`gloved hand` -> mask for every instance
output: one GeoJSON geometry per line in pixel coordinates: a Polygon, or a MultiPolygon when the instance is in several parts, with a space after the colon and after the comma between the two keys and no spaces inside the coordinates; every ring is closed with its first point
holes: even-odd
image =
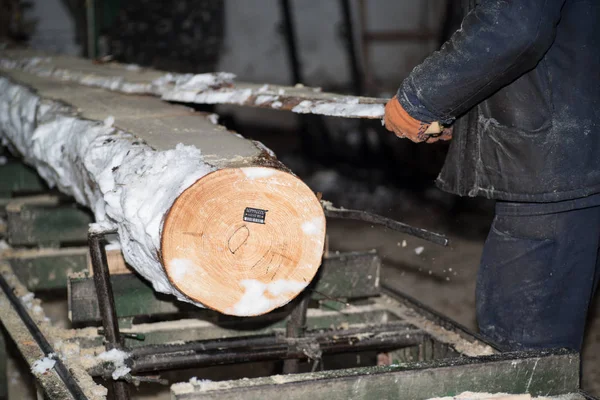
{"type": "MultiPolygon", "coordinates": [[[[416,143],[423,142],[432,143],[441,140],[450,140],[452,137],[452,128],[433,129],[432,124],[420,121],[410,116],[404,109],[395,95],[386,105],[384,119],[386,129],[395,133],[400,138],[407,138],[416,143]]],[[[439,127],[440,124],[435,125],[439,127]]]]}

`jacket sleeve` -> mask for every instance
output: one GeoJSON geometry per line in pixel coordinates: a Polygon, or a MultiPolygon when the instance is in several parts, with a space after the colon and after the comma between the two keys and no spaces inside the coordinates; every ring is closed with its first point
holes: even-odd
{"type": "Polygon", "coordinates": [[[553,43],[562,8],[566,0],[484,0],[465,17],[461,27],[441,49],[430,56],[421,64],[415,68],[402,84],[398,91],[398,99],[407,112],[416,119],[426,122],[439,121],[449,124],[456,118],[500,89],[535,67],[553,43]]]}

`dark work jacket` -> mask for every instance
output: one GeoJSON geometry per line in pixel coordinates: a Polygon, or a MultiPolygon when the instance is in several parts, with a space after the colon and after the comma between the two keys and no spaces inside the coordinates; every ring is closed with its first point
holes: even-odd
{"type": "Polygon", "coordinates": [[[466,114],[457,124],[469,124],[476,129],[456,129],[445,164],[437,183],[442,189],[459,195],[482,196],[509,201],[544,202],[580,198],[600,191],[600,0],[483,0],[465,18],[460,29],[436,52],[415,68],[399,89],[397,98],[410,115],[424,122],[439,121],[449,123],[466,114]]]}

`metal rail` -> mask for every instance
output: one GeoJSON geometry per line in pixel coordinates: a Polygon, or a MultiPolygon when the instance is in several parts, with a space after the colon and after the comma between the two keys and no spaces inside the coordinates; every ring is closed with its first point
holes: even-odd
{"type": "MultiPolygon", "coordinates": [[[[39,347],[46,357],[50,357],[55,351],[31,317],[2,274],[0,274],[0,287],[27,329],[39,347]]],[[[72,374],[62,361],[58,357],[52,358],[55,362],[54,369],[59,377],[75,400],[87,400],[87,397],[72,374]]]]}
{"type": "MultiPolygon", "coordinates": [[[[345,331],[339,330],[326,333],[308,335],[302,338],[291,338],[263,335],[256,337],[238,338],[202,341],[180,345],[162,346],[153,346],[149,349],[131,349],[132,356],[128,365],[133,373],[143,373],[188,368],[251,362],[310,358],[318,359],[321,355],[373,350],[387,350],[420,345],[427,335],[424,331],[412,328],[407,329],[406,323],[400,325],[406,329],[398,329],[393,323],[379,326],[372,326],[345,331]]],[[[111,369],[104,366],[92,372],[93,374],[107,377],[112,373],[111,369]]]]}
{"type": "MultiPolygon", "coordinates": [[[[301,294],[302,297],[292,312],[286,326],[286,338],[295,338],[304,336],[304,331],[306,328],[307,313],[310,297],[306,291],[301,294]]],[[[299,359],[290,359],[288,360],[284,360],[283,369],[283,374],[297,373],[299,366],[299,359]]]]}
{"type": "MultiPolygon", "coordinates": [[[[118,321],[115,308],[114,298],[106,254],[103,244],[104,236],[109,233],[115,233],[115,231],[96,231],[90,230],[88,234],[88,238],[93,275],[104,332],[107,350],[115,349],[121,349],[123,345],[122,339],[119,330],[118,321]]],[[[126,400],[130,399],[127,382],[123,381],[115,380],[112,384],[115,400],[126,400]]]]}
{"type": "Polygon", "coordinates": [[[429,231],[421,228],[417,228],[409,225],[389,218],[359,210],[351,210],[336,208],[326,203],[325,202],[324,209],[325,216],[331,218],[355,220],[375,224],[380,225],[393,230],[426,240],[439,245],[446,246],[449,244],[449,239],[441,234],[429,231]]]}

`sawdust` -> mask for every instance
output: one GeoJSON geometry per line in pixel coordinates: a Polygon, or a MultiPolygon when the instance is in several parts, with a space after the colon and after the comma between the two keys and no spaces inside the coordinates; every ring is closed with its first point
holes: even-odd
{"type": "MultiPolygon", "coordinates": [[[[100,385],[96,384],[80,363],[80,357],[64,357],[59,349],[61,344],[65,339],[74,337],[78,335],[89,334],[97,335],[96,329],[90,328],[79,330],[66,330],[55,327],[51,325],[41,306],[41,300],[35,298],[34,294],[30,292],[23,286],[14,273],[10,265],[2,263],[0,266],[0,272],[9,285],[13,288],[13,292],[21,299],[29,314],[45,337],[50,341],[56,354],[72,373],[90,400],[101,400],[106,399],[107,389],[100,385]]],[[[80,354],[81,351],[75,353],[80,354]]]]}
{"type": "Polygon", "coordinates": [[[384,295],[381,300],[388,304],[388,309],[403,320],[423,330],[435,339],[443,343],[449,344],[457,351],[466,356],[475,357],[494,354],[497,352],[489,346],[480,342],[471,342],[465,339],[458,334],[448,330],[438,325],[424,317],[419,315],[416,311],[402,305],[398,305],[394,300],[384,295]]]}

